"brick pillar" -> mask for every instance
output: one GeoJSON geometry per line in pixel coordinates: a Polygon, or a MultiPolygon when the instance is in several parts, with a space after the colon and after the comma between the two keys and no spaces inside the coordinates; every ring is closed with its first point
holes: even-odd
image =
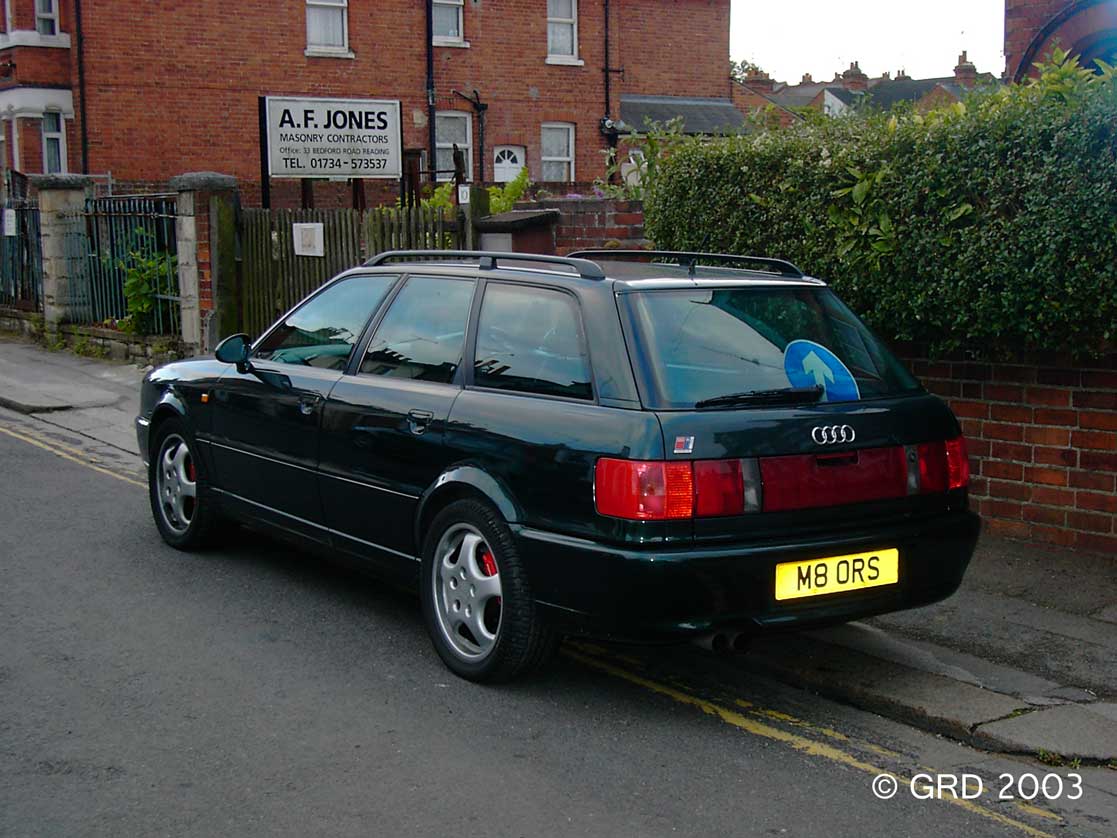
{"type": "Polygon", "coordinates": [[[182,340],[194,352],[212,351],[219,339],[239,329],[236,278],[236,209],[239,200],[235,177],[211,172],[199,172],[177,176],[170,181],[171,189],[178,193],[176,224],[182,340]]]}
{"type": "Polygon", "coordinates": [[[88,177],[80,175],[44,175],[33,177],[32,182],[39,192],[41,250],[43,279],[44,323],[46,333],[51,336],[56,335],[60,324],[67,320],[72,299],[71,288],[70,260],[67,251],[67,240],[73,233],[83,230],[85,221],[82,214],[91,183],[88,177]]]}

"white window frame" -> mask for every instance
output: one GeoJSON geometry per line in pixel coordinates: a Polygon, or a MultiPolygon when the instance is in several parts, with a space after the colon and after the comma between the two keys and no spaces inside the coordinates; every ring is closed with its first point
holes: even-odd
{"type": "Polygon", "coordinates": [[[561,182],[570,183],[576,182],[575,171],[576,147],[576,127],[574,123],[560,122],[546,122],[541,124],[540,135],[540,157],[541,161],[540,176],[541,182],[548,183],[557,183],[561,182]],[[566,129],[569,137],[569,157],[549,157],[543,155],[543,133],[545,129],[566,129]],[[545,178],[543,165],[547,162],[563,162],[569,164],[569,181],[550,181],[545,178]]]}
{"type": "MultiPolygon", "coordinates": [[[[466,122],[466,146],[459,145],[459,149],[465,152],[466,172],[466,182],[472,182],[473,165],[472,116],[471,112],[457,110],[437,111],[436,116],[436,152],[434,166],[438,167],[438,149],[452,150],[454,142],[442,142],[437,135],[437,119],[442,118],[462,119],[466,122]]],[[[440,172],[436,176],[437,180],[441,182],[453,180],[453,172],[440,172]]]]}
{"type": "Polygon", "coordinates": [[[50,0],[52,10],[48,13],[41,12],[39,8],[40,0],[35,0],[35,31],[44,37],[56,37],[59,33],[60,29],[59,22],[59,0],[50,0]],[[50,33],[43,33],[39,32],[39,20],[48,20],[52,22],[54,31],[50,33]]]}
{"type": "Polygon", "coordinates": [[[465,40],[464,29],[464,0],[433,0],[433,6],[439,6],[456,7],[458,19],[458,30],[459,34],[457,37],[437,35],[432,32],[432,44],[436,46],[459,47],[470,47],[469,41],[465,40]]]}
{"type": "Polygon", "coordinates": [[[349,27],[348,22],[349,0],[306,0],[307,32],[306,30],[307,43],[304,54],[309,57],[326,57],[351,59],[355,57],[349,46],[349,27]],[[313,7],[341,10],[343,26],[343,45],[339,46],[331,45],[319,45],[310,43],[309,20],[309,10],[313,7]]]}
{"type": "Polygon", "coordinates": [[[547,53],[546,64],[584,66],[584,61],[579,58],[578,17],[578,0],[571,0],[571,9],[572,17],[568,18],[551,17],[548,10],[547,23],[547,53]],[[550,50],[550,42],[549,31],[551,23],[571,25],[572,31],[572,54],[568,55],[560,54],[552,54],[550,50]]]}
{"type": "Polygon", "coordinates": [[[65,116],[59,111],[45,111],[40,122],[42,145],[42,164],[43,174],[56,174],[48,171],[48,140],[57,139],[59,144],[59,155],[60,169],[58,174],[64,174],[68,172],[66,135],[66,123],[65,116]],[[47,115],[57,115],[59,120],[59,130],[48,132],[46,125],[47,115]]]}

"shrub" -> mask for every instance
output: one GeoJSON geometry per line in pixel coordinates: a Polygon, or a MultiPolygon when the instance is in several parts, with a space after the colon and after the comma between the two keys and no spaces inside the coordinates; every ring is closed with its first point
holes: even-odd
{"type": "Polygon", "coordinates": [[[687,139],[672,144],[648,175],[645,196],[648,234],[660,247],[780,256],[827,280],[888,339],[925,341],[941,351],[963,347],[985,356],[1025,350],[1067,350],[1077,354],[1097,354],[1112,346],[1117,333],[1117,79],[1111,67],[1092,75],[1066,54],[1057,54],[1029,84],[973,93],[966,101],[922,116],[910,110],[859,116],[706,141],[687,139]]]}

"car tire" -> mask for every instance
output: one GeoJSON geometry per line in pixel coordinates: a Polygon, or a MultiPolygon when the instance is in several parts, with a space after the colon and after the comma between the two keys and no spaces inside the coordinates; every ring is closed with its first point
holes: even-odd
{"type": "Polygon", "coordinates": [[[197,447],[196,440],[187,423],[181,418],[170,418],[158,425],[153,441],[148,472],[149,499],[155,524],[166,543],[179,550],[193,550],[205,546],[213,532],[217,517],[204,465],[196,455],[197,447]]]}
{"type": "Polygon", "coordinates": [[[494,683],[512,680],[540,668],[554,655],[560,638],[541,618],[509,528],[496,509],[480,500],[467,499],[453,502],[435,516],[424,541],[421,574],[421,598],[424,617],[434,646],[446,666],[460,677],[474,682],[494,683]]]}

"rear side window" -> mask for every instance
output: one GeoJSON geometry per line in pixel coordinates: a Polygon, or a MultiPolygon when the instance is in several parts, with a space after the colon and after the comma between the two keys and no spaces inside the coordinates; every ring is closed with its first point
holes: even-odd
{"type": "Polygon", "coordinates": [[[254,357],[279,363],[304,365],[337,370],[344,369],[352,350],[369,319],[399,275],[367,275],[347,278],[332,285],[310,299],[297,309],[265,338],[255,350],[254,357]]]}
{"type": "Polygon", "coordinates": [[[486,287],[479,318],[473,382],[479,386],[516,392],[584,399],[593,399],[591,376],[577,303],[570,295],[556,290],[492,283],[486,287]]]}
{"type": "Polygon", "coordinates": [[[360,373],[441,383],[451,383],[461,362],[466,327],[475,283],[469,279],[430,277],[410,277],[391,304],[375,333],[360,368],[360,373]]]}
{"type": "Polygon", "coordinates": [[[645,384],[657,408],[689,408],[707,399],[748,392],[820,387],[822,402],[843,402],[920,391],[918,383],[850,310],[828,288],[765,286],[755,288],[643,291],[624,295],[632,319],[635,356],[641,359],[645,384]]]}

